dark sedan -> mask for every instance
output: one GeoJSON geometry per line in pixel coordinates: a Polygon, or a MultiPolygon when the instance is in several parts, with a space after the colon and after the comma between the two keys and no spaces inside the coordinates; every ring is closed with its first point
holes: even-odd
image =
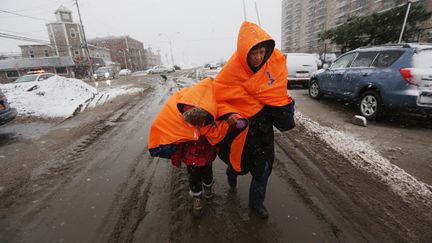
{"type": "Polygon", "coordinates": [[[16,109],[10,107],[9,103],[8,103],[6,98],[2,91],[0,89],[0,125],[2,125],[12,120],[16,117],[17,113],[16,109]]]}

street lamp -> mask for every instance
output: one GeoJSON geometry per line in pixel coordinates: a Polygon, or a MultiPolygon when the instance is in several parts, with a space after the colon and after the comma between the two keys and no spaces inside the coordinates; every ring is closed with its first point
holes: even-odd
{"type": "Polygon", "coordinates": [[[128,51],[128,49],[124,49],[126,50],[119,50],[119,52],[123,54],[125,64],[125,68],[128,69],[128,60],[126,56],[126,51],[128,51]]]}
{"type": "Polygon", "coordinates": [[[402,40],[403,35],[406,24],[410,9],[412,3],[418,2],[420,0],[408,0],[408,4],[406,13],[403,23],[400,35],[398,42],[398,44],[400,44],[402,40]]]}
{"type": "MultiPolygon", "coordinates": [[[[174,65],[174,61],[172,47],[172,43],[171,38],[167,35],[163,33],[159,33],[158,36],[164,36],[168,39],[170,48],[170,52],[172,65],[174,65]]],[[[180,34],[180,32],[176,32],[172,34],[171,37],[176,34],[180,34]]]]}

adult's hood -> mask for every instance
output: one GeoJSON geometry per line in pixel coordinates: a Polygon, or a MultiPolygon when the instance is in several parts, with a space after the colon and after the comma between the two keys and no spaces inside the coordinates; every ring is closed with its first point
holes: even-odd
{"type": "Polygon", "coordinates": [[[274,41],[269,34],[268,34],[261,28],[255,24],[250,22],[245,21],[242,25],[239,32],[238,36],[237,45],[237,51],[239,58],[239,60],[244,69],[255,74],[256,70],[252,70],[252,68],[248,65],[247,60],[248,53],[250,52],[253,47],[261,43],[263,43],[266,49],[266,54],[263,61],[263,65],[266,62],[273,52],[275,45],[274,41]]]}
{"type": "Polygon", "coordinates": [[[291,98],[287,94],[287,78],[288,72],[286,66],[286,60],[282,53],[276,48],[274,48],[274,40],[265,31],[255,24],[249,22],[245,22],[241,25],[238,37],[237,50],[232,56],[215,78],[214,87],[218,109],[218,117],[234,112],[239,114],[247,118],[251,117],[260,111],[264,105],[279,106],[287,105],[291,102],[291,98]],[[266,43],[267,56],[265,62],[257,72],[254,72],[247,63],[247,56],[250,50],[256,45],[263,42],[266,43]]]}
{"type": "Polygon", "coordinates": [[[179,109],[181,105],[189,105],[202,108],[210,113],[215,118],[217,111],[213,89],[212,80],[208,78],[203,80],[191,87],[183,89],[170,97],[155,119],[150,129],[149,143],[148,147],[151,149],[156,148],[162,145],[177,144],[188,141],[196,141],[201,135],[205,135],[208,141],[213,145],[220,141],[226,133],[229,125],[224,121],[216,122],[212,122],[204,127],[198,128],[186,122],[183,118],[182,114],[179,109]]]}

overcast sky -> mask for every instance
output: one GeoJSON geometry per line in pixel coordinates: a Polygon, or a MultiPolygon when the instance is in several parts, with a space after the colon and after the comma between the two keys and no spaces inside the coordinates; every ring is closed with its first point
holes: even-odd
{"type": "MultiPolygon", "coordinates": [[[[244,19],[243,6],[243,0],[104,0],[80,0],[78,1],[87,38],[101,37],[109,35],[128,35],[144,43],[145,48],[160,49],[163,62],[170,57],[169,38],[172,44],[174,60],[177,64],[184,65],[200,64],[228,59],[236,48],[236,40],[239,28],[244,19]]],[[[18,14],[39,18],[35,19],[5,13],[0,11],[0,32],[20,35],[40,39],[49,40],[45,24],[51,22],[55,22],[54,11],[62,4],[73,12],[74,21],[78,22],[77,10],[73,0],[1,0],[0,10],[13,12],[18,14]]],[[[281,0],[244,0],[246,7],[246,20],[258,23],[255,7],[256,2],[262,27],[276,40],[276,45],[280,48],[281,16],[281,0]]],[[[29,43],[8,39],[0,38],[0,52],[19,52],[20,50],[17,45],[29,43]]]]}

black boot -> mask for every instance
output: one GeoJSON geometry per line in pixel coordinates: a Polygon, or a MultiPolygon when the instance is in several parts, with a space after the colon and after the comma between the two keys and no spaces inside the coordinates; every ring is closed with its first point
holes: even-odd
{"type": "Polygon", "coordinates": [[[267,210],[264,206],[264,205],[260,206],[250,206],[250,207],[259,217],[263,219],[267,219],[269,216],[269,214],[267,210]]]}
{"type": "Polygon", "coordinates": [[[226,171],[228,183],[231,189],[234,190],[236,189],[237,181],[237,174],[235,174],[235,172],[229,167],[227,167],[226,171]]]}

